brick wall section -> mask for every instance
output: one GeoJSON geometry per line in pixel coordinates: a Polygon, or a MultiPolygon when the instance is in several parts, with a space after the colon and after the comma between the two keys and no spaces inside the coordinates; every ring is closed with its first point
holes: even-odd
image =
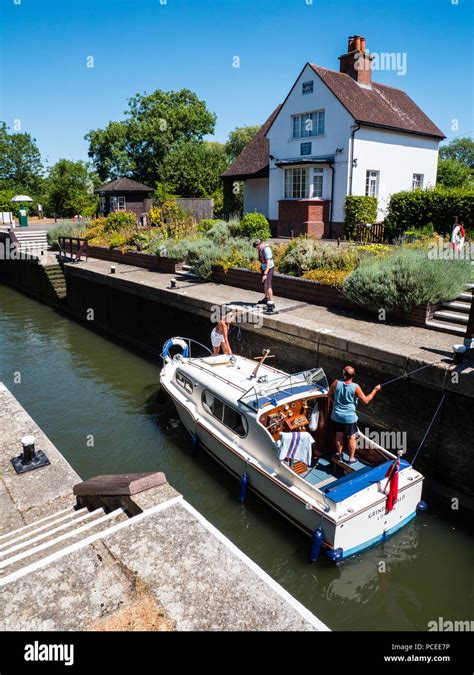
{"type": "MultiPolygon", "coordinates": [[[[344,296],[340,290],[335,287],[319,283],[311,280],[275,273],[273,279],[273,290],[276,296],[331,308],[341,309],[361,315],[369,316],[373,319],[374,313],[367,309],[353,303],[344,296]]],[[[258,292],[262,291],[261,275],[257,272],[239,268],[231,268],[226,272],[221,268],[214,265],[211,280],[215,282],[258,292]]],[[[400,313],[393,312],[389,314],[389,318],[396,319],[413,326],[424,327],[427,319],[431,318],[436,308],[431,306],[420,306],[408,312],[400,313]]]]}
{"type": "Polygon", "coordinates": [[[123,264],[169,273],[173,273],[178,269],[182,268],[183,263],[174,259],[167,258],[145,253],[135,252],[129,252],[123,253],[119,250],[95,246],[89,246],[89,256],[93,258],[97,258],[123,264]]]}
{"type": "Polygon", "coordinates": [[[279,218],[277,226],[277,236],[287,237],[291,236],[291,229],[295,237],[305,233],[306,234],[322,239],[325,235],[325,224],[329,223],[329,219],[330,201],[323,201],[303,200],[279,200],[279,218]]]}

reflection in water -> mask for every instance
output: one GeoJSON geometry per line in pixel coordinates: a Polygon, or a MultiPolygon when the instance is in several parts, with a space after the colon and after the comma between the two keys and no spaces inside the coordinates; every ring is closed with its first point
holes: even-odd
{"type": "Polygon", "coordinates": [[[0,287],[0,377],[84,479],[99,474],[162,470],[171,484],[210,521],[331,628],[355,630],[426,630],[428,621],[439,618],[468,619],[472,616],[474,551],[470,538],[460,529],[455,529],[432,514],[424,514],[382,545],[336,566],[323,557],[314,566],[307,563],[308,540],[250,492],[244,506],[237,501],[237,482],[204,453],[192,458],[189,438],[177,421],[175,408],[158,402],[159,379],[158,366],[103,338],[49,309],[8,289],[0,287]],[[14,372],[21,372],[21,384],[14,384],[14,372]],[[93,438],[93,448],[86,442],[90,434],[93,438]],[[380,562],[386,563],[385,571],[381,571],[380,562]]]}

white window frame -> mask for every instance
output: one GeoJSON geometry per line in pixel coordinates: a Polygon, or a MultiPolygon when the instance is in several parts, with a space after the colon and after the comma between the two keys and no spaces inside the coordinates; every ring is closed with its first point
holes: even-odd
{"type": "Polygon", "coordinates": [[[414,173],[412,177],[412,190],[419,189],[423,189],[424,178],[424,174],[422,174],[414,173]]]}
{"type": "Polygon", "coordinates": [[[319,109],[310,112],[293,115],[291,125],[291,135],[292,139],[297,140],[305,138],[311,138],[325,135],[325,109],[319,109]],[[312,129],[306,129],[305,124],[310,118],[312,123],[312,129]],[[313,123],[312,116],[315,115],[315,123],[313,123]]]}
{"type": "Polygon", "coordinates": [[[100,211],[101,213],[105,213],[107,204],[107,201],[105,196],[100,196],[100,211]]]}
{"type": "Polygon", "coordinates": [[[311,196],[312,199],[323,199],[324,189],[324,168],[320,167],[314,167],[312,170],[311,196]],[[318,188],[315,186],[318,185],[318,188]]]}
{"type": "Polygon", "coordinates": [[[285,199],[309,199],[309,193],[310,167],[292,167],[284,170],[284,191],[285,199]]]}
{"type": "Polygon", "coordinates": [[[366,175],[365,196],[378,197],[379,189],[380,171],[376,170],[367,170],[366,175]]]}
{"type": "Polygon", "coordinates": [[[110,212],[125,211],[126,209],[126,197],[124,196],[118,196],[114,195],[110,197],[110,212]]]}

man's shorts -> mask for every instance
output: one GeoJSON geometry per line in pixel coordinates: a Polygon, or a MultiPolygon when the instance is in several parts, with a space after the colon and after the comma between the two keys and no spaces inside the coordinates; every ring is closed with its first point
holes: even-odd
{"type": "Polygon", "coordinates": [[[266,278],[264,282],[264,291],[267,291],[272,288],[272,280],[274,272],[274,267],[271,267],[267,273],[267,274],[266,278]]]}
{"type": "Polygon", "coordinates": [[[337,433],[344,433],[345,436],[350,437],[358,433],[359,433],[357,423],[345,423],[333,422],[334,428],[337,433]]]}

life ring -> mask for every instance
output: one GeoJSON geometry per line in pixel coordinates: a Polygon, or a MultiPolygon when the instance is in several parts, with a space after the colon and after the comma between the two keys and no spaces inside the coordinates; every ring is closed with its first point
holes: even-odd
{"type": "Polygon", "coordinates": [[[170,349],[174,346],[182,348],[181,355],[184,359],[189,357],[189,347],[186,341],[182,339],[178,338],[170,339],[164,344],[162,354],[163,359],[168,360],[170,359],[170,349]]]}

